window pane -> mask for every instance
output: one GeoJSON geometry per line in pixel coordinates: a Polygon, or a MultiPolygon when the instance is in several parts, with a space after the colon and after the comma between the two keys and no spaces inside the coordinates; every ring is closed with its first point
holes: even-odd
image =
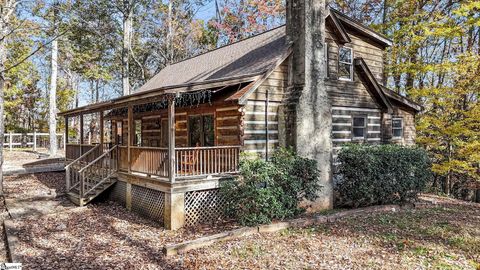
{"type": "Polygon", "coordinates": [[[213,115],[204,115],[203,118],[204,141],[204,146],[214,146],[214,119],[213,115]]]}
{"type": "Polygon", "coordinates": [[[338,74],[339,78],[344,79],[351,80],[351,65],[349,64],[339,63],[339,69],[338,74]]]}
{"type": "Polygon", "coordinates": [[[339,61],[341,62],[352,63],[352,51],[353,50],[342,47],[339,50],[339,61]]]}
{"type": "Polygon", "coordinates": [[[402,137],[402,129],[400,128],[397,128],[393,129],[393,137],[402,137]]]}
{"type": "Polygon", "coordinates": [[[364,137],[364,132],[365,128],[353,128],[353,137],[364,137]]]}
{"type": "Polygon", "coordinates": [[[364,127],[365,125],[365,118],[363,117],[354,117],[353,120],[353,126],[356,127],[364,127]]]}
{"type": "Polygon", "coordinates": [[[190,146],[193,147],[197,146],[201,146],[201,116],[197,115],[195,116],[190,116],[188,121],[189,127],[189,136],[190,146]]]}
{"type": "Polygon", "coordinates": [[[397,128],[401,128],[402,126],[402,120],[400,119],[393,119],[392,122],[392,127],[397,128]]]}

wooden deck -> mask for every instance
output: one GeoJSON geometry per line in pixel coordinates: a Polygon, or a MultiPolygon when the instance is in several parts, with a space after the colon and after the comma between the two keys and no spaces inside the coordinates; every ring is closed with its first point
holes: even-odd
{"type": "MultiPolygon", "coordinates": [[[[214,146],[210,147],[178,147],[174,149],[175,165],[175,180],[196,179],[206,177],[211,177],[229,174],[234,174],[238,173],[240,150],[241,146],[214,146]]],[[[169,161],[168,156],[168,148],[154,147],[133,147],[119,146],[117,159],[118,163],[118,172],[121,172],[164,180],[168,180],[168,167],[169,161]],[[131,162],[128,162],[129,150],[131,162]]],[[[78,157],[80,153],[86,153],[94,149],[95,145],[90,145],[68,144],[66,154],[67,160],[73,160],[78,157]]],[[[92,160],[94,156],[98,156],[102,150],[98,148],[91,152],[92,160]]]]}

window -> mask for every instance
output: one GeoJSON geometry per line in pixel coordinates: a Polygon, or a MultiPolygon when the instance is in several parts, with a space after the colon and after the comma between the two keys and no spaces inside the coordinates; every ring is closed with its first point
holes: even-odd
{"type": "Polygon", "coordinates": [[[338,76],[339,80],[342,80],[353,81],[353,51],[351,48],[345,47],[340,47],[339,50],[338,76]]]}
{"type": "Polygon", "coordinates": [[[403,136],[403,119],[401,118],[393,118],[392,121],[392,132],[393,138],[402,138],[403,136]]]}
{"type": "Polygon", "coordinates": [[[352,130],[352,135],[353,139],[364,139],[366,134],[366,122],[367,124],[366,116],[355,116],[353,117],[352,130]]]}
{"type": "Polygon", "coordinates": [[[189,139],[189,143],[190,147],[201,146],[214,146],[214,115],[194,115],[189,117],[188,121],[189,139]]]}

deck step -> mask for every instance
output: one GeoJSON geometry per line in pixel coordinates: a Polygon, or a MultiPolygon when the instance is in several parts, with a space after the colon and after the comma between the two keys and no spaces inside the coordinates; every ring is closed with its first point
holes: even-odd
{"type": "MultiPolygon", "coordinates": [[[[71,191],[67,193],[68,197],[75,205],[82,206],[88,203],[101,194],[107,189],[114,184],[117,180],[113,178],[110,178],[110,179],[106,181],[97,187],[93,190],[86,194],[81,198],[79,195],[79,189],[77,188],[72,189],[71,191]]],[[[88,188],[93,187],[93,185],[92,185],[88,188]]]]}

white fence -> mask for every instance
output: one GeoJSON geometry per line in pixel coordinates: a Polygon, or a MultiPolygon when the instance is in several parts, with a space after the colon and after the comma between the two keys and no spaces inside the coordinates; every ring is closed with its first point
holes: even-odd
{"type": "MultiPolygon", "coordinates": [[[[35,132],[31,133],[4,133],[4,148],[9,148],[9,150],[13,150],[15,148],[32,148],[34,152],[39,148],[49,148],[50,144],[49,133],[40,133],[35,132]]],[[[57,133],[57,144],[59,149],[65,149],[65,137],[63,133],[57,133]]]]}

